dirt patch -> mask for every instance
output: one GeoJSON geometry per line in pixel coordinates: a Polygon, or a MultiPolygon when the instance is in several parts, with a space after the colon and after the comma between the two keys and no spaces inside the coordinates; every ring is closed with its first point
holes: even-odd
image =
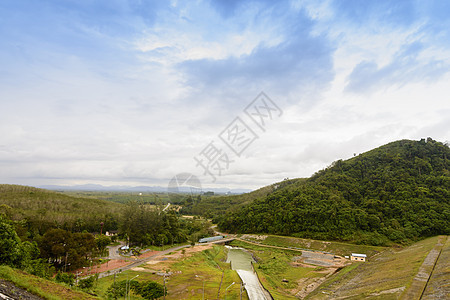
{"type": "Polygon", "coordinates": [[[265,235],[252,235],[246,234],[241,236],[242,239],[251,239],[261,241],[263,241],[269,236],[265,235]]]}
{"type": "Polygon", "coordinates": [[[301,267],[312,268],[316,268],[316,266],[311,265],[302,263],[300,262],[291,262],[290,264],[295,267],[301,267]]]}
{"type": "MultiPolygon", "coordinates": [[[[186,249],[186,254],[191,254],[203,251],[212,248],[212,244],[206,244],[204,245],[197,245],[193,247],[184,248],[186,249]]],[[[181,256],[178,257],[181,257],[182,256],[181,251],[178,251],[177,254],[181,256]]]]}
{"type": "Polygon", "coordinates": [[[332,267],[337,268],[342,267],[350,263],[348,260],[339,256],[335,256],[330,254],[318,252],[306,251],[302,251],[302,256],[296,256],[292,258],[295,264],[296,262],[300,266],[311,267],[311,265],[315,266],[328,267],[332,267]]]}
{"type": "Polygon", "coordinates": [[[92,269],[85,268],[81,268],[71,273],[76,274],[81,277],[93,274],[105,272],[114,270],[120,268],[121,268],[132,263],[134,261],[130,261],[121,259],[114,259],[100,265],[96,265],[91,268],[92,269]]]}
{"type": "Polygon", "coordinates": [[[371,296],[378,296],[383,294],[387,294],[400,293],[404,291],[405,290],[405,286],[401,286],[403,287],[395,288],[383,291],[377,293],[373,293],[369,295],[371,296]]]}
{"type": "Polygon", "coordinates": [[[161,251],[147,251],[149,252],[142,253],[139,257],[139,259],[146,258],[157,254],[161,251]]]}
{"type": "Polygon", "coordinates": [[[299,286],[295,289],[290,291],[298,298],[303,299],[309,294],[315,290],[318,287],[329,277],[338,269],[334,268],[327,268],[327,269],[317,272],[318,273],[327,273],[327,275],[323,277],[321,277],[303,278],[297,281],[298,285],[299,286]]]}
{"type": "Polygon", "coordinates": [[[148,265],[152,265],[153,268],[157,269],[162,270],[168,267],[173,263],[180,259],[192,256],[195,253],[203,251],[212,248],[212,244],[207,244],[203,245],[199,245],[192,247],[186,248],[182,248],[186,250],[185,251],[184,256],[181,249],[171,254],[158,256],[151,260],[146,263],[148,265]]]}

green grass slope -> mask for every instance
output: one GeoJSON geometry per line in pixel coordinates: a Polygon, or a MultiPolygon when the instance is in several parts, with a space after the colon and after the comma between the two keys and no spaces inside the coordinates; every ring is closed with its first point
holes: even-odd
{"type": "Polygon", "coordinates": [[[420,290],[410,293],[411,297],[404,297],[410,291],[412,284],[422,265],[430,252],[436,245],[441,237],[433,237],[421,241],[410,246],[400,249],[391,248],[377,256],[369,259],[366,263],[361,262],[355,263],[345,268],[332,276],[313,292],[308,295],[307,299],[371,299],[415,299],[419,299],[421,294],[420,290]]]}
{"type": "Polygon", "coordinates": [[[43,299],[58,300],[81,299],[85,300],[92,299],[101,299],[80,291],[73,290],[64,285],[28,274],[22,271],[11,268],[7,266],[0,266],[0,278],[12,282],[16,286],[22,288],[35,295],[42,297],[43,299]]]}

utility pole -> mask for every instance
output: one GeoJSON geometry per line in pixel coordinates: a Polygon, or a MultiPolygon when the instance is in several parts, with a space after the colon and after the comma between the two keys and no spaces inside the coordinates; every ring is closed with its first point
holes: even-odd
{"type": "Polygon", "coordinates": [[[164,284],[164,288],[163,299],[165,300],[166,298],[165,299],[166,291],[166,278],[165,273],[163,277],[164,284]]]}
{"type": "Polygon", "coordinates": [[[67,272],[67,263],[68,253],[66,250],[65,261],[65,268],[64,272],[67,272]]]}
{"type": "Polygon", "coordinates": [[[242,300],[242,295],[245,283],[241,282],[240,291],[240,300],[242,300]]]}
{"type": "Polygon", "coordinates": [[[139,275],[137,275],[132,278],[128,280],[127,281],[126,288],[126,292],[125,295],[127,300],[129,298],[129,294],[131,282],[133,279],[139,277],[139,275]]]}
{"type": "Polygon", "coordinates": [[[236,283],[235,282],[231,282],[233,283],[231,284],[226,288],[225,293],[225,300],[227,297],[227,290],[232,286],[236,283]]]}

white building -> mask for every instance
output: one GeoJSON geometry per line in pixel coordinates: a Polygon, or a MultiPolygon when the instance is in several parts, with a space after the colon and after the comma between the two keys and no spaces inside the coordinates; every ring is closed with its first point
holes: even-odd
{"type": "Polygon", "coordinates": [[[366,261],[366,254],[364,254],[352,253],[351,256],[351,260],[354,261],[366,261]]]}

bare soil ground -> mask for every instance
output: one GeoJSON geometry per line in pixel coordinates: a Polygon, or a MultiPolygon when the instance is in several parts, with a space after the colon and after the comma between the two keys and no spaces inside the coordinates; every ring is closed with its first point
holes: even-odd
{"type": "MultiPolygon", "coordinates": [[[[172,264],[182,258],[186,258],[191,256],[195,253],[203,251],[212,248],[212,244],[207,244],[203,245],[198,245],[191,247],[185,248],[185,252],[183,256],[182,251],[177,251],[171,254],[169,254],[158,256],[151,260],[147,262],[147,265],[152,265],[152,270],[147,270],[151,272],[156,270],[161,271],[166,269],[172,264]]],[[[133,268],[132,270],[137,270],[137,268],[133,268]]],[[[140,269],[144,269],[137,267],[140,269]]]]}
{"type": "Polygon", "coordinates": [[[93,266],[90,270],[86,268],[84,269],[82,268],[75,271],[74,274],[78,273],[81,277],[93,274],[106,272],[121,268],[131,264],[136,261],[140,259],[148,258],[149,257],[159,253],[161,251],[149,251],[142,254],[138,257],[134,257],[119,259],[112,259],[109,261],[100,265],[93,266]]]}
{"type": "Polygon", "coordinates": [[[295,295],[298,298],[303,299],[309,294],[322,284],[325,280],[333,274],[334,274],[337,269],[338,268],[328,268],[324,270],[323,269],[322,273],[326,273],[328,274],[324,277],[317,277],[303,278],[298,281],[298,284],[300,288],[295,295]]]}

